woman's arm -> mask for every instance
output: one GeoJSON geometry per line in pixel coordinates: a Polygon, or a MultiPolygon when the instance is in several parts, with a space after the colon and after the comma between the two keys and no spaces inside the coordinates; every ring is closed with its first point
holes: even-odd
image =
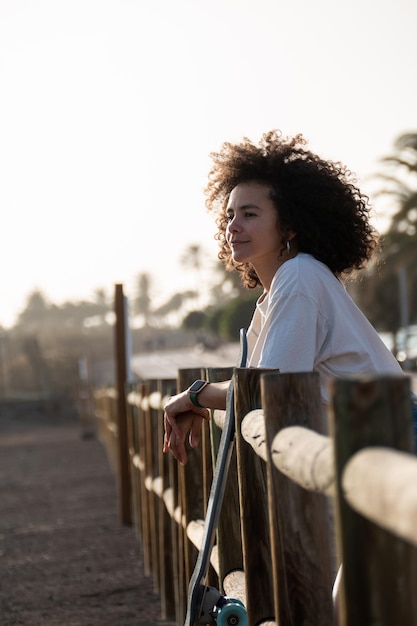
{"type": "Polygon", "coordinates": [[[180,393],[170,398],[164,408],[164,415],[165,431],[163,452],[170,451],[177,460],[184,465],[187,461],[187,456],[185,446],[185,440],[189,432],[189,442],[192,447],[197,447],[199,443],[203,419],[209,420],[209,411],[206,409],[216,409],[225,410],[226,406],[226,396],[230,381],[225,381],[220,383],[211,383],[204,387],[198,395],[198,401],[204,408],[197,407],[192,403],[187,390],[180,393]]]}

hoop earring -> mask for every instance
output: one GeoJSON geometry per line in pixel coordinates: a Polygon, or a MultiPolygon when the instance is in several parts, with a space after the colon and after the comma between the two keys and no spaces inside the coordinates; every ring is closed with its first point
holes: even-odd
{"type": "Polygon", "coordinates": [[[291,250],[291,245],[290,240],[287,240],[286,244],[287,254],[290,254],[291,250]]]}

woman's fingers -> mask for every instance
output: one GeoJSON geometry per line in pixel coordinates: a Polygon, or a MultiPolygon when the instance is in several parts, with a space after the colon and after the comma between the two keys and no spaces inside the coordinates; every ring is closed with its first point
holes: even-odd
{"type": "Polygon", "coordinates": [[[188,458],[187,454],[184,441],[181,441],[172,430],[170,437],[169,436],[168,448],[171,452],[176,460],[183,465],[187,464],[188,458]]]}
{"type": "Polygon", "coordinates": [[[187,456],[185,443],[188,432],[189,434],[189,444],[194,448],[199,445],[203,420],[208,418],[208,411],[199,409],[199,412],[189,411],[170,418],[166,413],[164,417],[165,425],[165,429],[163,449],[164,452],[171,451],[176,459],[184,465],[187,461],[187,456]]]}

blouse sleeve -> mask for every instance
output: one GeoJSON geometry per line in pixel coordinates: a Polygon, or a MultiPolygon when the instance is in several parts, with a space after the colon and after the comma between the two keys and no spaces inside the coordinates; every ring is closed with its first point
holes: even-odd
{"type": "Polygon", "coordinates": [[[322,344],[325,340],[325,332],[326,322],[319,312],[317,304],[307,296],[297,293],[277,300],[271,304],[267,312],[264,327],[266,331],[259,363],[259,367],[272,368],[279,368],[281,372],[297,372],[313,370],[322,344]]]}

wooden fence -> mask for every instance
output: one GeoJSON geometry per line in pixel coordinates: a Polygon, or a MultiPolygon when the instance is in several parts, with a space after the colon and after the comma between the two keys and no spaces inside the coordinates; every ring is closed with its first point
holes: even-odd
{"type": "Polygon", "coordinates": [[[331,389],[330,414],[323,419],[318,378],[314,373],[282,374],[271,369],[223,368],[180,369],[176,379],[150,380],[95,392],[95,409],[99,434],[118,477],[121,523],[132,523],[144,554],[145,573],[153,579],[154,589],[161,597],[161,619],[183,625],[188,584],[198,552],[224,412],[214,411],[210,424],[205,424],[200,447],[188,450],[189,460],[186,466],[178,465],[171,455],[162,454],[163,409],[167,396],[188,387],[195,379],[226,380],[234,373],[235,387],[236,442],[207,583],[244,602],[247,608],[249,625],[310,626],[417,625],[417,595],[414,591],[417,578],[417,460],[414,456],[410,399],[410,381],[407,376],[336,380],[331,389]]]}

